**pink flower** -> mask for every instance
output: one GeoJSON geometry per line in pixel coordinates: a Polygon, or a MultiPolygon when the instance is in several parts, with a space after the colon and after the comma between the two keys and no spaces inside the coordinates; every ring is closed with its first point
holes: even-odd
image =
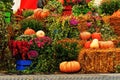
{"type": "Polygon", "coordinates": [[[76,26],[76,24],[77,26],[79,21],[78,20],[73,18],[74,19],[70,19],[70,25],[76,26]]]}
{"type": "Polygon", "coordinates": [[[36,50],[32,50],[28,52],[28,58],[31,59],[39,57],[38,56],[38,52],[36,50]]]}
{"type": "Polygon", "coordinates": [[[90,27],[92,26],[92,23],[91,22],[87,22],[87,26],[90,27]]]}

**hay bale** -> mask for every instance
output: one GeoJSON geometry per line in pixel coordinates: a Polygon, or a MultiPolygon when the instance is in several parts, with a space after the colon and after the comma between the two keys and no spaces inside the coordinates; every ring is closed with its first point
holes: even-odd
{"type": "Polygon", "coordinates": [[[78,61],[80,62],[81,66],[83,72],[88,73],[92,72],[93,73],[104,73],[115,72],[115,66],[119,64],[120,62],[120,48],[114,48],[112,49],[85,49],[81,50],[78,56],[78,61]]]}
{"type": "Polygon", "coordinates": [[[120,17],[111,17],[110,20],[110,24],[113,28],[115,32],[119,37],[120,35],[120,17]]]}

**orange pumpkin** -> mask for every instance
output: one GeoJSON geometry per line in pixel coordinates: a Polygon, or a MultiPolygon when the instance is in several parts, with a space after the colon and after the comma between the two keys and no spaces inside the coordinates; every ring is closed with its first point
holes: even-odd
{"type": "Polygon", "coordinates": [[[101,34],[102,33],[98,33],[96,32],[91,35],[92,37],[92,39],[96,39],[101,40],[102,39],[101,34]]]}
{"type": "Polygon", "coordinates": [[[60,71],[63,72],[70,72],[68,73],[72,72],[76,72],[79,71],[81,67],[79,62],[75,61],[67,61],[69,62],[65,61],[63,62],[61,62],[59,66],[60,71]]]}
{"type": "Polygon", "coordinates": [[[48,9],[43,9],[39,8],[35,10],[34,11],[34,18],[37,19],[42,19],[47,17],[50,13],[48,9]]]}
{"type": "Polygon", "coordinates": [[[110,48],[114,48],[115,47],[113,42],[111,41],[99,41],[100,48],[105,49],[110,48]]]}
{"type": "Polygon", "coordinates": [[[35,10],[34,11],[34,18],[36,19],[40,19],[41,18],[41,14],[42,10],[43,9],[39,8],[35,10]]]}
{"type": "Polygon", "coordinates": [[[84,31],[80,33],[80,38],[83,40],[87,40],[91,37],[91,33],[86,31],[84,31]]]}
{"type": "Polygon", "coordinates": [[[41,18],[46,18],[50,13],[48,9],[43,9],[43,11],[41,13],[41,18]]]}
{"type": "Polygon", "coordinates": [[[84,48],[90,48],[91,41],[87,41],[86,43],[85,41],[84,48]]]}
{"type": "Polygon", "coordinates": [[[24,31],[25,36],[26,35],[31,35],[36,33],[35,30],[28,28],[24,31]]]}

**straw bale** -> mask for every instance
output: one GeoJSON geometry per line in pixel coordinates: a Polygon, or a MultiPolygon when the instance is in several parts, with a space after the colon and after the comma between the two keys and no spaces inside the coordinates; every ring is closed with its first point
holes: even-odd
{"type": "Polygon", "coordinates": [[[119,64],[120,64],[120,48],[113,48],[111,49],[82,49],[79,54],[78,57],[78,61],[80,62],[81,66],[83,72],[88,73],[92,72],[95,73],[104,73],[115,72],[115,66],[119,64]]]}

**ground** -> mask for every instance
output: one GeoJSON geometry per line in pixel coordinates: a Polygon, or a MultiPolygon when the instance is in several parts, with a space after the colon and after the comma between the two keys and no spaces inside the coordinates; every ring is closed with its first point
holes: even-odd
{"type": "Polygon", "coordinates": [[[56,74],[42,75],[37,75],[39,74],[35,75],[14,75],[16,74],[12,75],[0,74],[0,80],[120,80],[120,74],[116,73],[111,73],[113,74],[109,73],[110,74],[106,73],[108,74],[105,73],[103,74],[56,74]]]}

